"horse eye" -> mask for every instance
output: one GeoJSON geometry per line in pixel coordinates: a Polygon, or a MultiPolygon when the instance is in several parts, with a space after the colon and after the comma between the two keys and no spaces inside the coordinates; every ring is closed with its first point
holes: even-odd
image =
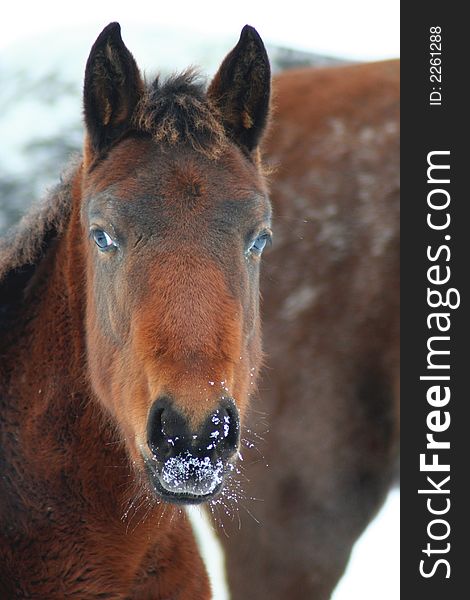
{"type": "Polygon", "coordinates": [[[257,237],[252,243],[248,250],[248,252],[258,256],[260,256],[267,244],[271,242],[271,232],[265,231],[258,235],[257,237]]]}
{"type": "Polygon", "coordinates": [[[98,248],[103,251],[110,249],[117,246],[116,242],[102,229],[95,228],[91,230],[91,235],[98,248]]]}

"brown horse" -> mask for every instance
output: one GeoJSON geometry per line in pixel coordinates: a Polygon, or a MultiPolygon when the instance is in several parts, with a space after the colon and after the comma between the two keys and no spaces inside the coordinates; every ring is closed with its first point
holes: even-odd
{"type": "Polygon", "coordinates": [[[228,537],[221,535],[227,557],[227,573],[233,600],[304,598],[323,600],[329,597],[346,564],[353,544],[382,503],[396,472],[398,451],[399,259],[399,66],[397,61],[313,70],[307,69],[284,72],[273,81],[275,111],[265,150],[269,163],[276,167],[270,181],[275,234],[273,247],[264,258],[261,284],[264,346],[267,364],[260,385],[260,400],[253,402],[249,423],[265,440],[249,439],[257,447],[244,449],[245,499],[242,503],[259,522],[259,526],[245,514],[240,531],[227,522],[228,537]]]}
{"type": "Polygon", "coordinates": [[[270,208],[257,150],[269,113],[270,68],[263,44],[254,28],[244,27],[238,44],[226,58],[206,92],[192,72],[145,84],[115,22],[104,29],[92,49],[86,68],[84,94],[86,133],[83,156],[43,206],[30,213],[2,245],[0,257],[0,435],[0,598],[14,598],[150,598],[209,599],[208,581],[187,519],[178,505],[204,502],[222,495],[224,480],[232,474],[252,380],[258,370],[261,356],[258,305],[260,256],[270,237],[270,208]]]}

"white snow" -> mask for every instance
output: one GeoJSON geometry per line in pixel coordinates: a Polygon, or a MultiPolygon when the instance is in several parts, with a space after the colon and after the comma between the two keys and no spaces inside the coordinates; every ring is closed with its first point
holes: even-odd
{"type": "Polygon", "coordinates": [[[382,509],[355,545],[347,570],[332,596],[332,600],[351,600],[355,599],[368,600],[399,600],[400,593],[400,495],[397,489],[391,491],[385,504],[382,509]]]}
{"type": "Polygon", "coordinates": [[[166,29],[177,27],[182,29],[185,37],[221,35],[236,38],[245,23],[255,26],[266,41],[284,46],[333,55],[347,55],[360,60],[372,60],[397,56],[399,52],[399,0],[355,0],[333,0],[329,2],[320,2],[313,0],[290,0],[289,4],[257,2],[250,0],[237,0],[236,10],[223,10],[211,0],[181,0],[178,4],[168,3],[149,3],[138,0],[130,3],[123,0],[83,0],[79,3],[58,3],[54,0],[43,0],[39,2],[11,2],[3,12],[0,22],[0,48],[17,40],[34,35],[38,30],[47,31],[51,44],[55,43],[55,37],[68,26],[76,27],[87,26],[95,30],[95,37],[108,22],[117,20],[126,28],[137,23],[145,23],[154,28],[159,27],[166,29]]]}
{"type": "MultiPolygon", "coordinates": [[[[355,545],[347,570],[332,596],[332,600],[398,600],[400,596],[399,576],[400,570],[399,558],[400,554],[399,542],[400,538],[399,518],[400,510],[400,495],[398,490],[392,490],[384,506],[355,545]]],[[[201,507],[188,507],[187,511],[209,575],[213,591],[213,600],[230,600],[227,584],[223,551],[205,510],[201,507]]],[[[302,598],[300,589],[298,599],[302,598]]]]}
{"type": "Polygon", "coordinates": [[[217,486],[222,482],[223,464],[219,459],[214,465],[208,456],[201,458],[192,456],[188,451],[184,454],[169,458],[165,463],[162,469],[161,476],[162,476],[161,483],[168,491],[177,492],[186,492],[201,495],[213,492],[217,486]]]}

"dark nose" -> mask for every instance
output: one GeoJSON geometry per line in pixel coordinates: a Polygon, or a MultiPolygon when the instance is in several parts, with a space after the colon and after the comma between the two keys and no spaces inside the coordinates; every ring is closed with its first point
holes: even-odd
{"type": "Polygon", "coordinates": [[[174,401],[168,397],[161,397],[153,404],[149,416],[147,431],[148,445],[155,459],[161,463],[180,456],[190,456],[196,459],[204,459],[209,458],[212,463],[222,460],[227,461],[238,449],[240,433],[239,415],[233,399],[224,397],[220,401],[216,410],[209,415],[197,430],[191,430],[187,418],[178,409],[174,401]]]}

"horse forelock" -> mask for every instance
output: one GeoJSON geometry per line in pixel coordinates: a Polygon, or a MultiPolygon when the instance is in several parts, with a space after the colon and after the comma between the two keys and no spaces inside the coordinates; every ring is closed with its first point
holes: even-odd
{"type": "Polygon", "coordinates": [[[210,158],[217,158],[227,144],[227,140],[221,117],[218,110],[207,96],[204,84],[195,69],[189,69],[181,73],[174,75],[161,82],[159,76],[147,87],[137,106],[133,119],[133,123],[137,130],[150,135],[154,141],[168,144],[173,146],[179,143],[189,144],[195,151],[200,152],[210,158]]]}

